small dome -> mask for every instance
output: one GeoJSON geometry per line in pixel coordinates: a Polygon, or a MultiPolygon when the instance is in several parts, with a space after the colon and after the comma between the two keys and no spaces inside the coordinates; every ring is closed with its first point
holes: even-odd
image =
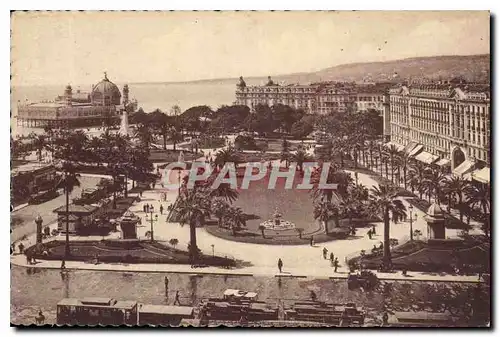
{"type": "Polygon", "coordinates": [[[433,203],[429,208],[427,211],[427,215],[435,217],[444,217],[444,213],[440,206],[436,203],[433,203]]]}

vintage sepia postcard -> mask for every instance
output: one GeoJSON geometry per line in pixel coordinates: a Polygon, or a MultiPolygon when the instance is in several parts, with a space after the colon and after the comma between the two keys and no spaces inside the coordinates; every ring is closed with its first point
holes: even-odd
{"type": "Polygon", "coordinates": [[[489,327],[491,320],[490,256],[491,184],[490,12],[486,11],[260,11],[153,12],[73,11],[12,11],[11,16],[11,74],[10,201],[11,325],[95,326],[300,327],[489,327]]]}

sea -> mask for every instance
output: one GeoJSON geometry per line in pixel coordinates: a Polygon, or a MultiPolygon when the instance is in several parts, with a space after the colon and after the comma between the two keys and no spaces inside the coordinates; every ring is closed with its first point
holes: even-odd
{"type": "MultiPolygon", "coordinates": [[[[130,98],[138,100],[138,107],[140,107],[146,112],[151,112],[158,109],[165,113],[170,114],[171,108],[175,105],[179,106],[183,112],[193,106],[206,105],[210,106],[214,110],[223,105],[231,105],[235,100],[235,95],[236,83],[224,82],[210,81],[208,82],[180,83],[151,83],[129,84],[130,98]]],[[[49,85],[47,86],[19,86],[11,88],[11,116],[15,117],[17,114],[17,105],[20,104],[44,101],[52,101],[58,96],[63,94],[65,85],[49,85]]],[[[13,117],[11,124],[12,135],[26,135],[32,132],[41,132],[41,129],[23,128],[17,126],[13,117]]],[[[80,90],[86,92],[90,91],[90,86],[73,86],[73,91],[80,90]]],[[[123,84],[116,83],[119,88],[123,88],[123,84]]]]}

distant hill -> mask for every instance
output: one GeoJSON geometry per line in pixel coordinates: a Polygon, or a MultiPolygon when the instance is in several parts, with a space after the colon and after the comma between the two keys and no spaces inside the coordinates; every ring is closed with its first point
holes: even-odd
{"type": "MultiPolygon", "coordinates": [[[[285,82],[286,84],[297,83],[303,84],[324,81],[371,81],[378,82],[396,80],[418,79],[423,77],[437,79],[441,78],[446,79],[460,76],[464,77],[467,81],[484,82],[489,82],[490,78],[490,54],[484,54],[482,55],[458,56],[440,56],[409,58],[400,60],[381,62],[355,63],[340,65],[309,73],[297,73],[285,75],[272,75],[273,80],[278,83],[285,82]]],[[[232,78],[218,79],[192,81],[187,83],[236,83],[238,79],[232,78]]],[[[248,85],[257,85],[266,81],[266,77],[248,77],[243,75],[248,85]]]]}

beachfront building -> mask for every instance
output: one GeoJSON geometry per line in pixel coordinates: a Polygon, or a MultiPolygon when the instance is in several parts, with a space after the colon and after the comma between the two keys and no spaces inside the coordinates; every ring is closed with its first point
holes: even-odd
{"type": "Polygon", "coordinates": [[[349,82],[333,82],[315,83],[308,85],[291,84],[289,85],[278,85],[269,76],[267,83],[262,86],[248,86],[241,76],[236,91],[236,99],[235,104],[248,106],[252,110],[259,104],[266,104],[270,106],[277,104],[284,104],[298,109],[302,109],[309,114],[328,114],[337,111],[368,111],[370,108],[376,110],[383,114],[385,106],[384,104],[387,96],[388,84],[381,84],[359,85],[349,82]]]}
{"type": "Polygon", "coordinates": [[[54,101],[25,104],[18,106],[17,125],[25,127],[44,127],[48,126],[52,127],[71,126],[100,126],[107,122],[111,122],[118,121],[123,110],[134,110],[137,103],[129,100],[129,89],[126,84],[123,88],[123,95],[115,84],[109,80],[105,73],[104,79],[94,86],[90,93],[79,92],[79,90],[74,93],[72,87],[69,85],[65,88],[64,95],[57,97],[54,101]]]}
{"type": "Polygon", "coordinates": [[[474,170],[490,166],[490,85],[477,84],[455,83],[443,83],[400,85],[389,90],[391,142],[419,160],[429,164],[433,163],[439,166],[450,165],[452,172],[456,175],[474,174],[474,170]]]}

